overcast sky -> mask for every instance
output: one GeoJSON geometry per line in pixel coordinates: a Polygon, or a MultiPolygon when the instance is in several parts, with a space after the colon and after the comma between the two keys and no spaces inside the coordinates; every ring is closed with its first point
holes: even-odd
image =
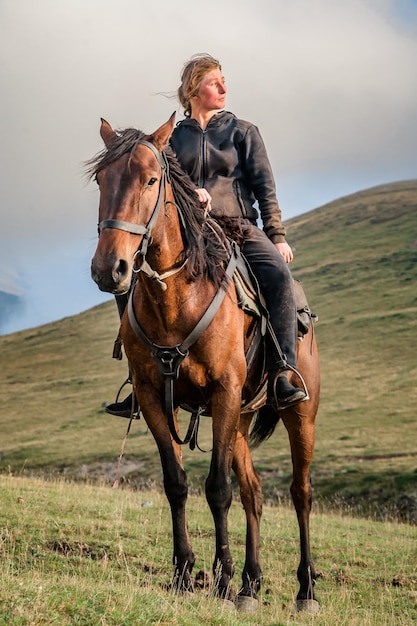
{"type": "Polygon", "coordinates": [[[2,326],[3,333],[34,326],[88,309],[106,298],[89,278],[89,264],[95,248],[98,194],[93,183],[85,184],[81,164],[102,148],[99,132],[100,117],[104,117],[116,128],[134,126],[151,133],[176,110],[180,120],[182,112],[174,96],[183,64],[195,52],[208,52],[220,59],[228,86],[227,109],[257,124],[266,143],[276,179],[284,220],[311,210],[341,196],[382,183],[417,178],[417,1],[405,0],[237,0],[179,3],[168,0],[147,3],[135,0],[0,0],[0,157],[0,286],[23,292],[26,306],[23,316],[2,326]]]}

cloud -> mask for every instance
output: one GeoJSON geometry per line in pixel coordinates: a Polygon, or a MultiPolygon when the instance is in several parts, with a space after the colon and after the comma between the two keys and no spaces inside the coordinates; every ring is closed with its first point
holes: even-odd
{"type": "Polygon", "coordinates": [[[229,88],[227,108],[258,125],[266,142],[277,181],[284,218],[312,209],[341,195],[383,182],[415,177],[417,134],[417,4],[409,0],[352,0],[340,3],[334,0],[257,0],[196,2],[186,8],[166,0],[146,4],[131,0],[79,0],[63,3],[52,0],[3,0],[0,6],[0,78],[2,86],[0,201],[2,228],[0,236],[0,267],[17,271],[27,283],[29,267],[43,299],[52,287],[68,304],[68,313],[85,308],[103,297],[92,284],[78,296],[79,269],[71,276],[71,267],[84,267],[87,281],[89,260],[94,250],[98,193],[92,184],[86,185],[82,176],[82,163],[102,148],[98,132],[101,115],[117,127],[136,126],[150,132],[166,120],[174,109],[182,114],[176,100],[162,94],[175,94],[182,65],[194,52],[207,51],[221,60],[229,88]],[[65,276],[66,290],[61,287],[59,276],[65,276]],[[43,281],[34,269],[42,266],[43,281]]]}

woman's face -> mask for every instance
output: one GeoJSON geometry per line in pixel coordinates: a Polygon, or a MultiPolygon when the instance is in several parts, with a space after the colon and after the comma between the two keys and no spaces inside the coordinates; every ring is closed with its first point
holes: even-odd
{"type": "Polygon", "coordinates": [[[194,97],[198,102],[200,110],[212,111],[222,109],[225,107],[226,94],[227,90],[224,77],[220,69],[214,69],[205,75],[201,82],[197,96],[194,97]]]}

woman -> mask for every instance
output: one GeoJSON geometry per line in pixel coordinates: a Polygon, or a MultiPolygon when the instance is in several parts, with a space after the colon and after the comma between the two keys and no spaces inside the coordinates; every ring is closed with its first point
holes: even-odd
{"type": "MultiPolygon", "coordinates": [[[[242,250],[258,282],[269,312],[271,325],[281,349],[277,352],[271,341],[267,351],[268,385],[268,403],[282,410],[307,398],[304,390],[291,384],[288,379],[289,368],[296,368],[296,310],[292,278],[287,265],[293,258],[292,250],[286,241],[272,171],[263,141],[256,126],[224,110],[227,90],[219,61],[206,54],[193,55],[183,68],[178,96],[184,110],[185,119],[178,123],[171,137],[171,144],[181,165],[196,185],[200,202],[210,210],[211,217],[233,223],[243,236],[242,250]],[[264,231],[257,227],[258,212],[254,205],[257,200],[264,231]]],[[[120,415],[125,403],[117,403],[106,408],[108,412],[120,415]]]]}

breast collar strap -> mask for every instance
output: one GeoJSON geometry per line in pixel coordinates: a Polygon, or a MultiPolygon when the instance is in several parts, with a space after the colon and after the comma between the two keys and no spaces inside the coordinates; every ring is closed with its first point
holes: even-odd
{"type": "Polygon", "coordinates": [[[227,291],[229,282],[232,278],[236,268],[238,255],[236,245],[232,242],[229,262],[225,272],[227,279],[220,287],[203,315],[193,329],[180,345],[168,346],[163,346],[153,343],[144,332],[135,315],[133,304],[133,298],[134,288],[131,292],[128,302],[128,317],[131,328],[144,345],[150,348],[152,356],[156,362],[160,374],[164,380],[165,412],[172,437],[180,446],[190,441],[195,431],[195,422],[197,415],[193,414],[187,434],[184,440],[180,439],[175,421],[175,404],[174,381],[179,378],[180,367],[184,359],[188,356],[190,347],[195,343],[208,327],[221,306],[227,291]]]}

